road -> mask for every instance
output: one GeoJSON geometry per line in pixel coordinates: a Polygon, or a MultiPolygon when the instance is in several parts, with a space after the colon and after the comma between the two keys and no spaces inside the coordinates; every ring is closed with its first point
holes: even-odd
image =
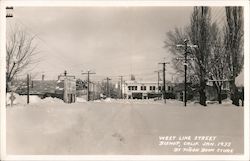
{"type": "MultiPolygon", "coordinates": [[[[243,107],[235,107],[231,105],[211,105],[204,107],[197,105],[189,105],[185,108],[180,102],[168,101],[166,105],[158,102],[149,102],[135,101],[131,102],[127,101],[98,102],[87,102],[70,104],[66,104],[59,102],[44,102],[27,105],[17,105],[7,109],[7,154],[29,154],[66,155],[89,154],[93,155],[104,154],[117,155],[138,154],[145,155],[172,154],[202,154],[199,152],[173,152],[174,146],[159,146],[160,142],[159,137],[166,136],[185,137],[191,137],[192,139],[196,136],[216,136],[215,143],[224,142],[231,142],[230,148],[234,150],[229,153],[215,152],[204,153],[207,154],[243,154],[243,118],[244,112],[243,107]]],[[[195,144],[195,140],[185,140],[186,144],[195,144]]],[[[197,148],[201,148],[201,142],[198,142],[197,148]]],[[[192,147],[192,145],[181,146],[184,147],[192,147]]]]}

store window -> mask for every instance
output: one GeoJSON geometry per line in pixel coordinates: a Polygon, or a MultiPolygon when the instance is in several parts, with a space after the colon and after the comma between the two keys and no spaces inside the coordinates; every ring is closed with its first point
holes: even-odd
{"type": "Polygon", "coordinates": [[[146,86],[141,86],[141,90],[144,91],[146,90],[146,86]]]}

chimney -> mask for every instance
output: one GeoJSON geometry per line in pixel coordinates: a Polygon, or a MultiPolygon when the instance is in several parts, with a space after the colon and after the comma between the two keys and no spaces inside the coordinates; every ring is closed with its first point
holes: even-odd
{"type": "Polygon", "coordinates": [[[131,81],[134,81],[135,79],[135,77],[132,73],[131,75],[131,81]]]}

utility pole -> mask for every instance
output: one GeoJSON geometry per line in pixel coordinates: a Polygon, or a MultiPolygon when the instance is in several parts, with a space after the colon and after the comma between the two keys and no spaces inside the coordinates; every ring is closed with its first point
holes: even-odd
{"type": "Polygon", "coordinates": [[[29,79],[31,86],[32,89],[34,84],[32,77],[30,73],[29,78],[30,76],[30,81],[29,79]]]}
{"type": "Polygon", "coordinates": [[[158,89],[157,87],[158,91],[158,100],[159,98],[160,89],[159,91],[160,84],[159,82],[160,80],[160,72],[163,70],[159,70],[154,72],[158,73],[157,74],[157,83],[158,89]]]}
{"type": "MultiPolygon", "coordinates": [[[[187,100],[187,60],[189,59],[193,59],[191,58],[187,58],[187,54],[189,54],[189,52],[187,50],[188,46],[189,47],[197,48],[199,46],[195,45],[190,45],[186,44],[188,43],[188,41],[186,38],[184,41],[184,45],[175,45],[178,47],[184,47],[185,51],[184,55],[184,68],[185,74],[184,78],[185,76],[184,81],[184,106],[186,106],[187,100]]],[[[183,58],[177,58],[178,60],[182,60],[183,58]]]]}
{"type": "Polygon", "coordinates": [[[111,79],[107,77],[106,79],[107,83],[107,94],[109,98],[110,96],[110,91],[109,84],[109,80],[111,80],[111,79]]]}
{"type": "Polygon", "coordinates": [[[184,63],[185,77],[185,81],[184,79],[185,86],[184,91],[185,89],[184,96],[184,106],[186,106],[187,98],[187,40],[188,42],[187,38],[184,42],[185,46],[185,54],[184,58],[185,57],[184,63]]]}
{"type": "Polygon", "coordinates": [[[93,87],[93,100],[95,100],[95,94],[96,96],[95,91],[95,83],[94,82],[92,83],[93,87]]]}
{"type": "Polygon", "coordinates": [[[28,73],[27,75],[27,103],[28,105],[30,101],[29,98],[30,91],[29,90],[29,86],[30,78],[28,73]]]}
{"type": "Polygon", "coordinates": [[[165,76],[165,69],[166,71],[165,66],[166,64],[170,64],[170,62],[165,62],[161,63],[158,63],[163,65],[163,71],[162,69],[163,73],[163,89],[162,90],[164,102],[166,105],[166,89],[165,76]]]}
{"type": "Polygon", "coordinates": [[[68,97],[69,99],[68,94],[68,87],[65,86],[66,82],[67,80],[68,82],[67,75],[67,71],[65,70],[63,74],[64,78],[64,86],[63,90],[64,88],[63,92],[64,90],[63,94],[63,98],[64,102],[69,103],[69,100],[68,97]]]}
{"type": "Polygon", "coordinates": [[[83,74],[87,74],[87,101],[91,100],[90,99],[90,91],[89,89],[90,85],[89,87],[90,81],[90,74],[97,74],[93,72],[89,72],[91,71],[89,70],[85,73],[81,73],[83,74]]]}
{"type": "Polygon", "coordinates": [[[121,81],[120,86],[120,91],[121,99],[123,99],[123,86],[122,88],[123,84],[123,76],[119,76],[120,78],[120,83],[121,81]]]}

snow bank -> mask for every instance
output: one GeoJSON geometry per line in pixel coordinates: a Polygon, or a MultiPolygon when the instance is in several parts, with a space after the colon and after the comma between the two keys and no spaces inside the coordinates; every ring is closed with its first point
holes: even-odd
{"type": "MultiPolygon", "coordinates": [[[[47,103],[59,103],[63,102],[63,100],[56,98],[48,97],[44,99],[42,99],[38,96],[34,95],[30,95],[29,98],[29,102],[30,104],[47,103]]],[[[13,105],[26,105],[27,103],[27,96],[25,95],[20,95],[16,93],[14,93],[15,100],[13,101],[13,105]]],[[[11,103],[10,96],[12,95],[9,93],[7,93],[6,98],[6,105],[10,105],[11,103]]]]}
{"type": "MultiPolygon", "coordinates": [[[[109,103],[127,104],[140,104],[145,105],[150,104],[154,105],[155,104],[164,104],[164,100],[160,100],[148,99],[118,99],[106,98],[106,99],[98,101],[98,102],[109,103]]],[[[183,102],[176,100],[168,100],[167,98],[166,103],[169,104],[175,104],[182,105],[183,103],[183,102]]],[[[97,102],[96,100],[95,102],[97,102]]]]}
{"type": "MultiPolygon", "coordinates": [[[[13,102],[13,105],[20,105],[27,104],[27,96],[23,95],[19,95],[15,93],[13,94],[15,98],[13,102]]],[[[39,96],[33,96],[32,94],[29,98],[29,102],[32,103],[37,103],[41,102],[41,98],[37,97],[39,96]]],[[[9,105],[11,104],[11,102],[10,98],[11,94],[9,93],[7,93],[6,98],[6,104],[9,105]]]]}
{"type": "MultiPolygon", "coordinates": [[[[30,103],[37,103],[41,102],[41,98],[37,96],[30,96],[29,99],[30,99],[30,103]]],[[[27,100],[27,97],[26,98],[27,100]]]]}
{"type": "Polygon", "coordinates": [[[228,98],[228,99],[223,100],[222,103],[223,104],[232,104],[232,100],[228,98]]]}
{"type": "Polygon", "coordinates": [[[76,102],[79,103],[83,103],[87,102],[84,98],[78,97],[76,97],[76,102]]]}
{"type": "Polygon", "coordinates": [[[114,102],[115,100],[111,98],[107,98],[103,101],[106,102],[114,102]]]}
{"type": "Polygon", "coordinates": [[[64,101],[58,98],[47,97],[43,99],[41,99],[42,102],[47,103],[61,103],[64,101]]]}

